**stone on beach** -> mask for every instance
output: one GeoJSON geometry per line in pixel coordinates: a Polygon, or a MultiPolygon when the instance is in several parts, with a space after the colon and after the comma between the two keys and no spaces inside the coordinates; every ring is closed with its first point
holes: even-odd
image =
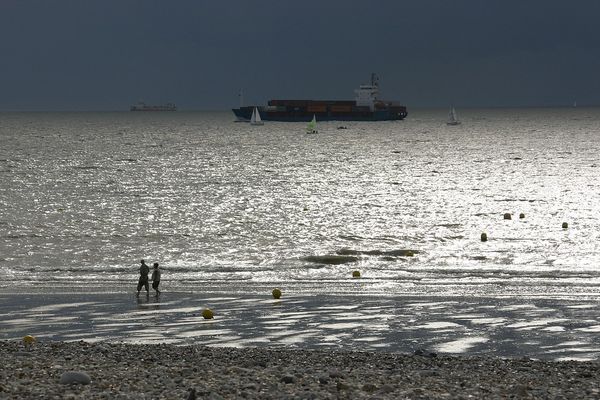
{"type": "Polygon", "coordinates": [[[67,371],[62,374],[60,378],[60,384],[81,384],[86,385],[91,383],[91,378],[87,373],[78,371],[67,371]]]}

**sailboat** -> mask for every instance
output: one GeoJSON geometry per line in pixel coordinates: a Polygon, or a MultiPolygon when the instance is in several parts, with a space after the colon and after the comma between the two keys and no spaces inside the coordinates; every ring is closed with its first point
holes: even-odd
{"type": "Polygon", "coordinates": [[[263,123],[261,119],[260,114],[257,107],[254,107],[250,123],[252,125],[263,125],[263,123]]]}
{"type": "Polygon", "coordinates": [[[317,134],[318,132],[316,122],[316,117],[314,114],[312,119],[308,124],[306,129],[306,133],[309,134],[317,134]]]}
{"type": "Polygon", "coordinates": [[[447,124],[450,125],[458,125],[462,122],[459,121],[454,107],[451,107],[450,112],[449,110],[449,115],[447,124]]]}

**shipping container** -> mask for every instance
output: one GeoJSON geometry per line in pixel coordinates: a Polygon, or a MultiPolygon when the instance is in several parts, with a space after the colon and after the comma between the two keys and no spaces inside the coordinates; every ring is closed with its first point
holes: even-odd
{"type": "Polygon", "coordinates": [[[330,111],[335,113],[342,112],[351,112],[352,110],[352,106],[350,105],[331,105],[330,107],[330,111]]]}
{"type": "Polygon", "coordinates": [[[327,106],[323,104],[312,105],[312,104],[307,107],[307,111],[309,112],[318,113],[326,112],[327,110],[327,106]]]}

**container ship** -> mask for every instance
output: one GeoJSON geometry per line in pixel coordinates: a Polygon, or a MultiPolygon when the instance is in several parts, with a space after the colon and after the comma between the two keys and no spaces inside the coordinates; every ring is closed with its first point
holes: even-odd
{"type": "Polygon", "coordinates": [[[407,108],[397,102],[378,99],[379,92],[378,77],[372,73],[370,84],[360,86],[355,91],[355,100],[270,100],[267,106],[241,106],[232,110],[239,121],[250,121],[254,108],[257,108],[263,121],[308,122],[315,116],[318,121],[376,121],[403,120],[407,115],[407,108]]]}
{"type": "Polygon", "coordinates": [[[130,111],[176,111],[177,109],[176,105],[172,103],[168,103],[163,105],[148,105],[143,102],[140,102],[130,107],[130,111]]]}

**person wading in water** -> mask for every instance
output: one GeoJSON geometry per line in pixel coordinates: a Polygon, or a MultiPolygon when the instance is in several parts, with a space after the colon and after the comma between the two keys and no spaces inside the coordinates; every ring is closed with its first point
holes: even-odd
{"type": "Polygon", "coordinates": [[[156,292],[156,296],[157,296],[162,292],[158,289],[160,282],[161,276],[161,272],[159,268],[159,263],[155,262],[153,265],[154,268],[152,274],[152,287],[156,292]]]}
{"type": "Polygon", "coordinates": [[[137,296],[139,296],[142,287],[146,287],[145,288],[148,296],[149,294],[149,280],[148,282],[149,267],[146,265],[144,260],[142,258],[140,269],[139,268],[140,275],[137,287],[137,296]]]}

